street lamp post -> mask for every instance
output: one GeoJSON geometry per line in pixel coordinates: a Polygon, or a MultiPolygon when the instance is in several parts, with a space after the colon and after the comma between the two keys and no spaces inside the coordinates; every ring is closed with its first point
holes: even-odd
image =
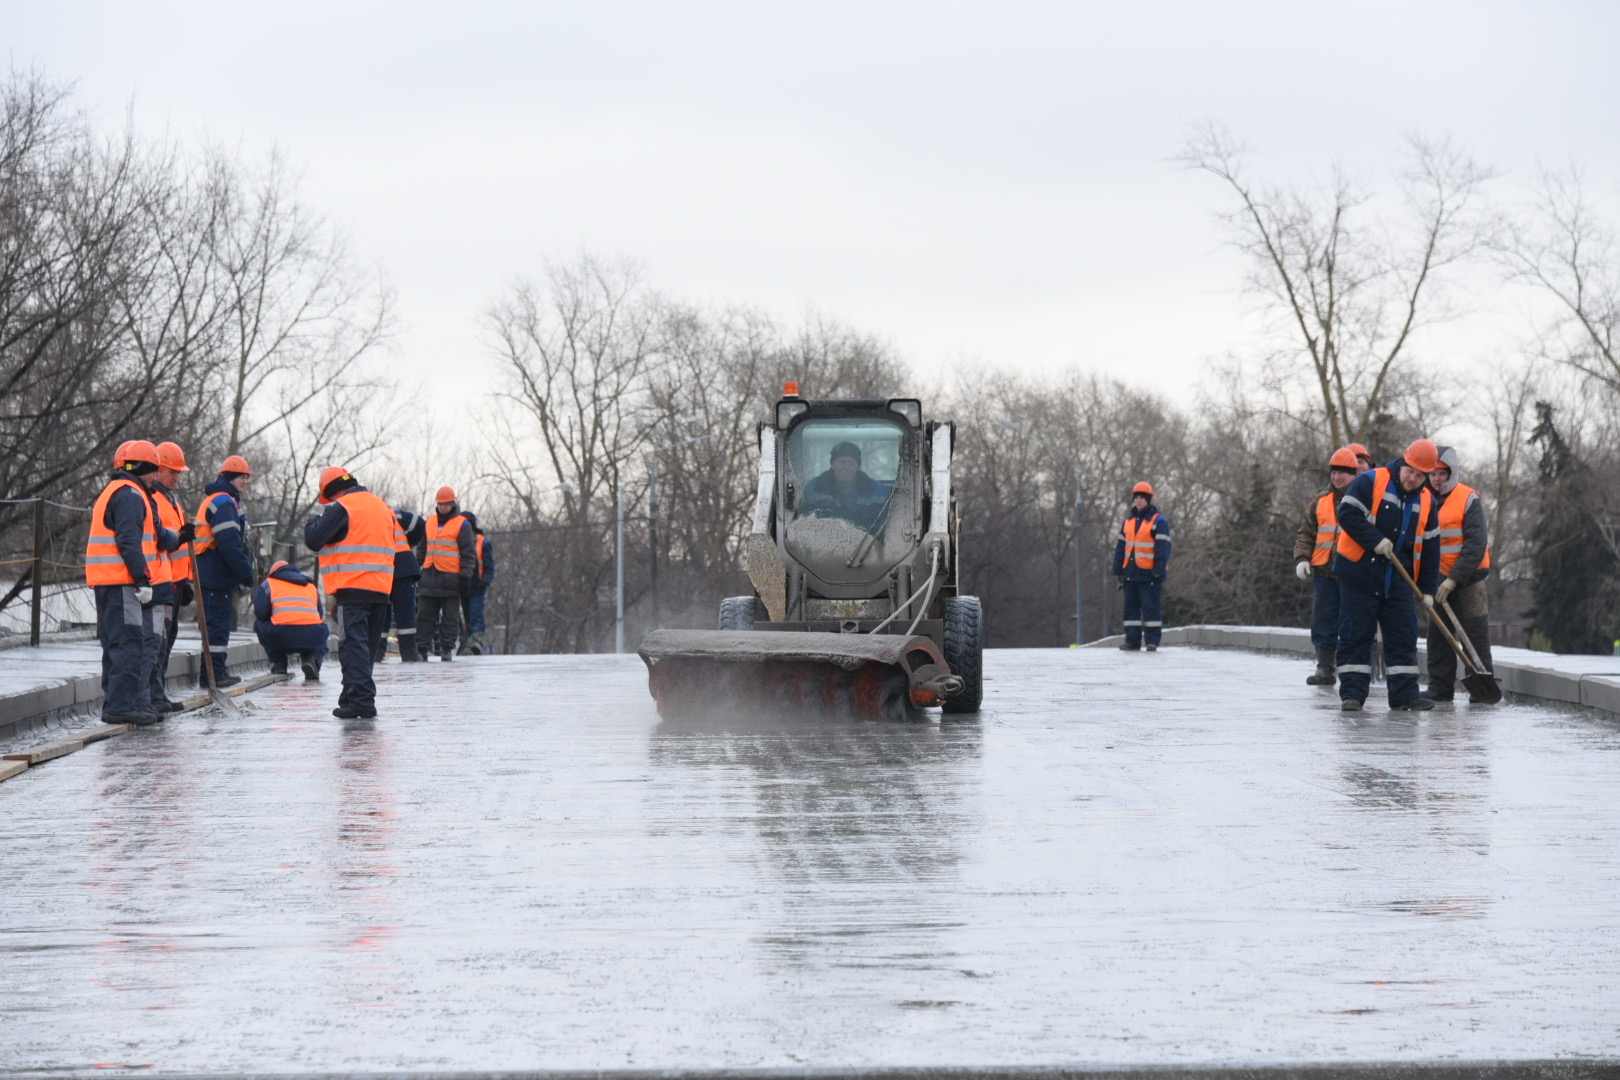
{"type": "Polygon", "coordinates": [[[648,464],[649,474],[649,540],[652,560],[650,581],[651,601],[651,629],[659,629],[661,624],[661,609],[659,587],[660,561],[659,555],[658,524],[657,453],[698,442],[711,437],[711,433],[705,433],[681,441],[654,448],[644,454],[648,464]]]}
{"type": "Polygon", "coordinates": [[[1084,496],[1079,456],[1069,453],[1022,429],[1010,419],[1002,418],[997,422],[1002,426],[1060,456],[1069,459],[1074,466],[1076,475],[1076,485],[1074,511],[1075,569],[1075,580],[1074,639],[1077,644],[1083,644],[1083,554],[1082,535],[1084,496]]]}

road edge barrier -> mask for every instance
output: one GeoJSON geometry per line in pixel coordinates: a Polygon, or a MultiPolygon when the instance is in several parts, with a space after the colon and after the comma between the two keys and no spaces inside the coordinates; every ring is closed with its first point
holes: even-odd
{"type": "MultiPolygon", "coordinates": [[[[1520,649],[1498,648],[1494,650],[1494,673],[1506,694],[1521,698],[1582,706],[1620,717],[1620,657],[1566,656],[1520,649]]],[[[1309,629],[1196,624],[1182,627],[1166,627],[1162,633],[1161,645],[1223,648],[1315,658],[1309,629]]],[[[1084,648],[1117,648],[1124,640],[1122,635],[1114,635],[1085,644],[1084,648]]],[[[1426,656],[1420,647],[1419,664],[1423,677],[1427,678],[1426,656]]]]}

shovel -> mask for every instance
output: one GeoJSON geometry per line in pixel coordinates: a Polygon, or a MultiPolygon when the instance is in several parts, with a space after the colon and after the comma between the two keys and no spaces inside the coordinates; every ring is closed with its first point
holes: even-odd
{"type": "MultiPolygon", "coordinates": [[[[241,718],[242,714],[235,704],[217,685],[212,661],[211,646],[207,628],[205,609],[199,576],[197,580],[196,606],[199,628],[202,640],[202,651],[210,698],[226,715],[235,718],[241,718]]],[[[187,554],[194,571],[197,566],[193,543],[187,542],[187,554]]]]}
{"type": "Polygon", "coordinates": [[[1481,694],[1474,687],[1469,686],[1470,691],[1479,702],[1485,704],[1495,704],[1501,701],[1501,691],[1492,674],[1485,669],[1479,654],[1463,628],[1460,619],[1444,600],[1436,605],[1443,610],[1456,632],[1456,638],[1465,648],[1475,670],[1490,677],[1489,684],[1492,694],[1481,694]]]}
{"type": "MultiPolygon", "coordinates": [[[[1471,658],[1445,624],[1444,620],[1431,614],[1431,625],[1437,627],[1456,653],[1468,674],[1463,678],[1462,683],[1476,701],[1486,704],[1499,703],[1502,699],[1502,690],[1492,674],[1482,671],[1476,661],[1471,658]]],[[[1398,558],[1390,558],[1390,562],[1410,587],[1421,604],[1423,596],[1420,588],[1398,558]]]]}

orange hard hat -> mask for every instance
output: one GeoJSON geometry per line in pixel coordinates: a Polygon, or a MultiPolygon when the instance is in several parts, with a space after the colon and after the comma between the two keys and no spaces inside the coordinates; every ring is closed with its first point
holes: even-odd
{"type": "Polygon", "coordinates": [[[239,455],[229,455],[220,466],[220,473],[237,473],[251,476],[251,469],[246,459],[239,455]]]}
{"type": "Polygon", "coordinates": [[[125,440],[116,450],[113,456],[112,463],[114,469],[121,468],[127,458],[125,456],[129,447],[134,440],[125,440]]]}
{"type": "Polygon", "coordinates": [[[122,446],[119,451],[123,457],[122,465],[126,466],[135,463],[145,463],[156,467],[160,464],[156,447],[151,442],[144,440],[131,440],[122,446]]]}
{"type": "Polygon", "coordinates": [[[320,475],[318,486],[319,492],[319,502],[323,504],[332,502],[327,492],[329,487],[335,482],[341,480],[354,481],[346,467],[334,466],[328,466],[320,475]]]}
{"type": "Polygon", "coordinates": [[[1136,484],[1132,491],[1132,495],[1142,494],[1151,497],[1154,495],[1154,489],[1150,483],[1144,481],[1136,484]]]}
{"type": "Polygon", "coordinates": [[[160,466],[163,468],[178,472],[190,471],[186,463],[182,448],[174,442],[165,442],[157,445],[156,449],[160,466]]]}
{"type": "Polygon", "coordinates": [[[1359,443],[1353,443],[1344,448],[1350,451],[1357,457],[1361,458],[1365,458],[1371,462],[1372,456],[1369,450],[1363,445],[1359,443]]]}
{"type": "Polygon", "coordinates": [[[435,499],[436,502],[455,502],[457,497],[453,488],[447,485],[441,487],[436,494],[435,499]]]}
{"type": "Polygon", "coordinates": [[[1353,471],[1359,466],[1358,457],[1353,447],[1348,446],[1335,451],[1329,460],[1330,469],[1344,469],[1353,471]]]}
{"type": "Polygon", "coordinates": [[[1421,472],[1427,473],[1440,467],[1439,451],[1435,443],[1427,439],[1417,439],[1408,446],[1403,455],[1404,463],[1421,472]]]}

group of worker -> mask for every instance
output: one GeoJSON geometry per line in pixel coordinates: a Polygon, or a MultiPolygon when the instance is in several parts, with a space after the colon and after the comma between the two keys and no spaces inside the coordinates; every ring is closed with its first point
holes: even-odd
{"type": "Polygon", "coordinates": [[[1356,443],[1335,451],[1329,461],[1330,487],[1308,505],[1294,548],[1297,576],[1313,583],[1312,637],[1317,669],[1306,679],[1311,685],[1338,686],[1343,711],[1360,711],[1369,695],[1375,641],[1381,632],[1390,708],[1400,710],[1426,710],[1455,697],[1457,657],[1439,622],[1450,615],[1486,671],[1491,664],[1486,587],[1491,562],[1485,510],[1477,491],[1460,480],[1456,449],[1418,438],[1399,457],[1378,468],[1366,447],[1356,443]],[[1417,661],[1418,607],[1429,613],[1427,652],[1430,682],[1427,692],[1421,689],[1417,661]]]}
{"type": "MultiPolygon", "coordinates": [[[[103,719],[110,723],[155,724],[184,706],[167,696],[167,673],[180,608],[195,601],[206,638],[204,684],[223,689],[242,681],[227,669],[236,594],[257,580],[244,537],[243,496],[253,472],[240,454],[227,457],[189,522],[175,494],[182,473],[190,471],[180,445],[131,439],[115,451],[112,476],[93,506],[85,555],[86,581],[95,594],[102,659],[103,719]]],[[[319,477],[319,502],[328,509],[305,526],[305,543],[316,554],[321,584],[334,605],[343,686],[334,715],[344,719],[376,716],[373,665],[383,658],[389,619],[397,623],[401,661],[426,660],[417,637],[444,662],[454,658],[464,622],[468,631],[461,652],[483,652],[484,596],[495,574],[493,546],[448,487],[439,489],[435,513],[425,518],[390,507],[341,467],[329,467],[319,477]]],[[[316,583],[291,562],[277,561],[253,591],[255,628],[275,674],[285,674],[295,659],[307,680],[318,680],[328,645],[325,604],[316,583]]]]}

